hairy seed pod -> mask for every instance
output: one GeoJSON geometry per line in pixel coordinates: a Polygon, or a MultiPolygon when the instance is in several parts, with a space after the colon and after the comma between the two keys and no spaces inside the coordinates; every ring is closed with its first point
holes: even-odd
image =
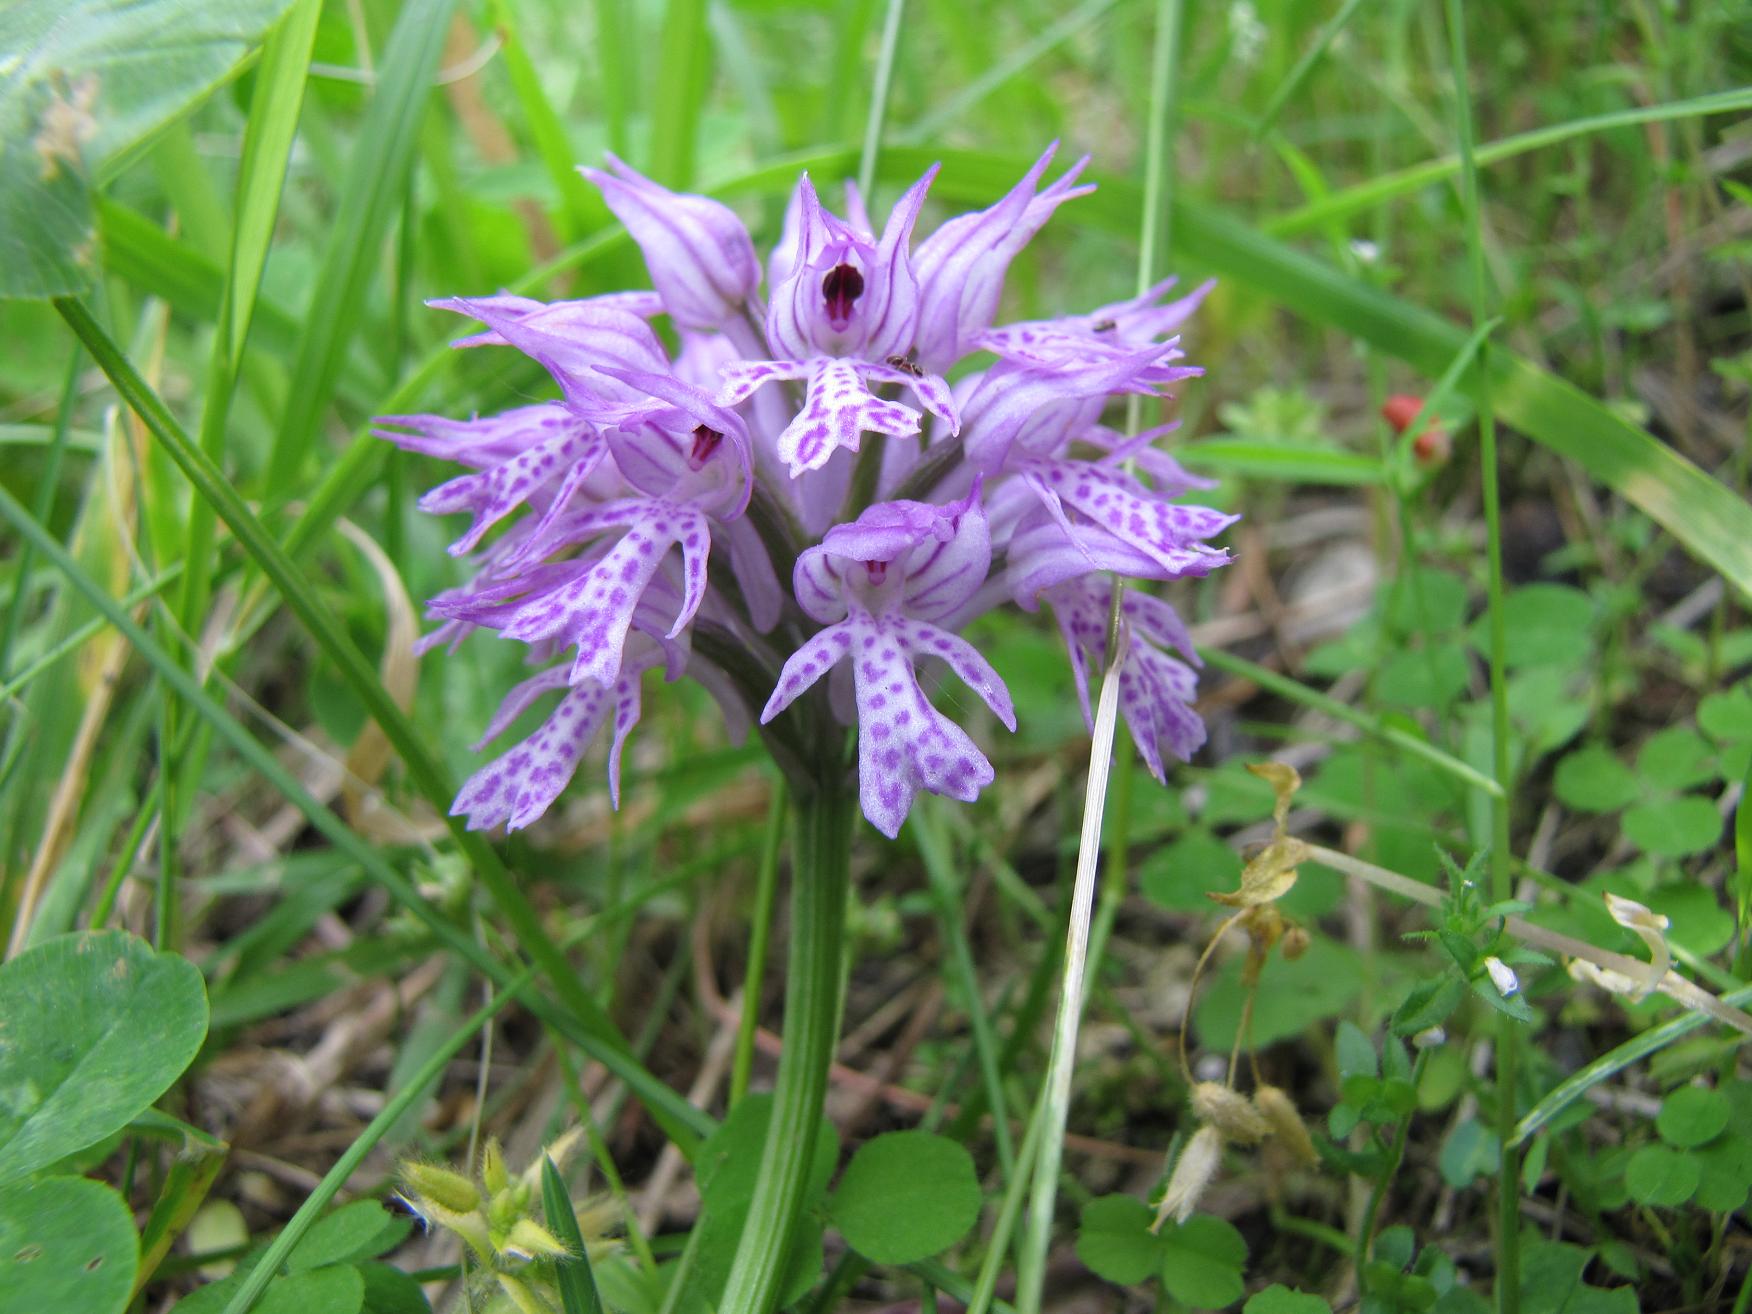
{"type": "Polygon", "coordinates": [[[1187,1144],[1176,1163],[1167,1188],[1160,1202],[1152,1231],[1158,1230],[1170,1218],[1178,1224],[1187,1221],[1220,1165],[1224,1137],[1215,1127],[1207,1125],[1199,1129],[1187,1144]]]}
{"type": "Polygon", "coordinates": [[[1318,1157],[1308,1131],[1294,1103],[1284,1091],[1275,1086],[1260,1086],[1254,1093],[1253,1100],[1255,1106],[1270,1126],[1272,1136],[1304,1167],[1314,1167],[1318,1162],[1318,1157]]]}
{"type": "Polygon", "coordinates": [[[1215,1127],[1226,1140],[1245,1145],[1255,1145],[1270,1133],[1271,1128],[1265,1118],[1247,1097],[1232,1089],[1216,1082],[1201,1082],[1192,1089],[1191,1102],[1194,1113],[1200,1122],[1215,1127]]]}

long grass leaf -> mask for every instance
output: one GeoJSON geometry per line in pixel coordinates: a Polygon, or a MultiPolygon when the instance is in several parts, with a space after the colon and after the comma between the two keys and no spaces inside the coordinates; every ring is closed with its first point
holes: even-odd
{"type": "MultiPolygon", "coordinates": [[[[449,950],[502,987],[511,980],[513,972],[436,909],[382,854],[309,793],[284,765],[203,688],[201,684],[131,618],[121,602],[112,597],[4,488],[0,488],[0,520],[5,520],[48,561],[179,697],[324,836],[358,865],[398,903],[426,925],[449,950]]],[[[651,1108],[662,1106],[667,1116],[684,1124],[682,1144],[691,1150],[698,1136],[711,1132],[715,1121],[669,1089],[629,1056],[631,1052],[604,1041],[574,1009],[553,1007],[543,996],[533,996],[528,1005],[533,1012],[624,1080],[651,1108]]],[[[560,982],[553,982],[557,992],[564,996],[560,982]]]]}
{"type": "Polygon", "coordinates": [[[1254,129],[1255,140],[1262,138],[1272,127],[1284,108],[1339,34],[1361,6],[1362,0],[1344,0],[1339,10],[1329,22],[1322,26],[1311,45],[1305,50],[1282,81],[1275,88],[1254,129]]]}
{"type": "MultiPolygon", "coordinates": [[[[1676,102],[1614,111],[1539,128],[1477,147],[1474,158],[1481,168],[1576,138],[1626,127],[1752,110],[1752,88],[1738,88],[1676,102]]],[[[1462,165],[1458,154],[1450,154],[1406,168],[1383,174],[1355,186],[1331,193],[1261,225],[1264,232],[1279,237],[1301,234],[1350,217],[1457,175],[1462,165]]]]}
{"type": "Polygon", "coordinates": [[[160,399],[79,302],[62,299],[54,303],[124,399],[189,480],[198,496],[208,501],[368,710],[405,764],[412,783],[443,816],[490,898],[583,1028],[622,1063],[618,1069],[685,1153],[697,1147],[700,1114],[631,1058],[631,1048],[582,983],[490,845],[448,812],[454,790],[408,717],[380,683],[373,669],[299,570],[213,463],[191,442],[160,399]]]}
{"type": "Polygon", "coordinates": [[[571,1253],[555,1263],[555,1280],[562,1302],[563,1314],[599,1314],[603,1307],[592,1273],[586,1242],[580,1230],[576,1213],[563,1179],[551,1158],[544,1155],[542,1163],[542,1189],[544,1217],[549,1230],[571,1253]]]}
{"type": "Polygon", "coordinates": [[[493,13],[502,41],[501,55],[523,118],[537,152],[561,201],[561,234],[568,239],[602,225],[609,213],[594,189],[587,185],[576,169],[578,162],[561,117],[543,90],[538,73],[520,34],[518,7],[509,0],[493,0],[493,13]]]}
{"type": "Polygon", "coordinates": [[[268,464],[268,489],[294,488],[333,393],[343,357],[356,332],[390,222],[404,194],[434,71],[456,0],[409,0],[397,20],[378,70],[379,79],[360,129],[312,296],[293,369],[295,379],[268,464]]]}
{"type": "MultiPolygon", "coordinates": [[[[237,375],[271,241],[306,83],[306,76],[321,8],[320,0],[298,0],[267,37],[261,56],[242,148],[227,273],[208,367],[199,438],[202,449],[217,462],[221,460],[237,375]]],[[[182,626],[197,632],[207,603],[212,562],[213,510],[198,498],[189,511],[184,558],[189,564],[180,610],[182,626]]]]}
{"type": "Polygon", "coordinates": [[[696,160],[697,134],[710,66],[705,0],[669,0],[665,7],[660,38],[659,67],[651,113],[652,126],[650,170],[654,177],[671,187],[686,188],[692,183],[696,160]]]}

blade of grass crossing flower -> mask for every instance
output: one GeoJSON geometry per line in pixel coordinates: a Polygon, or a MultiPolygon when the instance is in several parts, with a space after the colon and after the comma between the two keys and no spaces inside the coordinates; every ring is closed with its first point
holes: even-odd
{"type": "Polygon", "coordinates": [[[577,1217],[564,1181],[551,1158],[544,1155],[542,1166],[542,1189],[544,1218],[549,1231],[572,1253],[555,1264],[555,1276],[564,1314],[601,1314],[602,1303],[594,1281],[585,1240],[580,1231],[577,1217]]]}
{"type": "MultiPolygon", "coordinates": [[[[1119,693],[1119,671],[1126,656],[1127,632],[1122,629],[1103,680],[1096,712],[1076,871],[1065,943],[1065,962],[1046,1081],[1041,1092],[1041,1142],[1032,1178],[1028,1217],[1018,1260],[1016,1307],[1023,1314],[1038,1314],[1041,1304],[1076,1057],[1077,1039],[1085,993],[1085,979],[1105,803],[1112,762],[1119,693]]],[[[1110,873],[1110,879],[1120,879],[1120,873],[1110,873]]]]}
{"type": "MultiPolygon", "coordinates": [[[[1487,541],[1487,614],[1493,774],[1500,791],[1490,798],[1492,892],[1496,902],[1513,898],[1509,799],[1513,788],[1506,666],[1506,629],[1497,441],[1488,370],[1483,370],[1477,394],[1480,470],[1487,541]]],[[[1501,1314],[1517,1314],[1519,1307],[1520,1172],[1513,1144],[1520,1022],[1505,1012],[1498,1017],[1495,1061],[1496,1125],[1503,1160],[1497,1177],[1496,1306],[1501,1314]]],[[[1478,328],[1487,325],[1490,295],[1484,261],[1481,206],[1473,145],[1473,126],[1462,0],[1447,0],[1446,12],[1455,100],[1454,112],[1461,163],[1460,179],[1467,243],[1473,321],[1478,328]]],[[[1479,350],[1488,362],[1489,345],[1481,339],[1479,350]]]]}
{"type": "Polygon", "coordinates": [[[1259,141],[1272,128],[1283,109],[1299,89],[1302,83],[1361,6],[1363,0],[1345,0],[1338,11],[1320,30],[1311,45],[1302,54],[1273,92],[1254,129],[1254,141],[1259,141]]]}
{"type": "MultiPolygon", "coordinates": [[[[424,746],[412,722],[383,687],[374,671],[297,568],[221,473],[189,439],[160,400],[80,302],[63,299],[54,303],[121,395],[188,478],[199,497],[207,499],[374,718],[406,766],[411,783],[441,812],[475,873],[520,942],[543,969],[552,986],[586,1031],[624,1059],[629,1051],[625,1041],[584,986],[490,845],[448,812],[453,789],[439,763],[424,746]]],[[[678,1111],[673,1091],[639,1068],[630,1083],[686,1154],[696,1146],[695,1123],[678,1111]]]]}
{"type": "MultiPolygon", "coordinates": [[[[201,448],[216,462],[221,461],[232,399],[277,216],[292,145],[303,100],[309,62],[321,7],[320,0],[298,0],[267,37],[260,59],[242,149],[227,271],[209,363],[199,437],[201,448]]],[[[190,508],[184,556],[189,565],[178,614],[185,631],[198,632],[208,599],[212,564],[213,510],[198,498],[190,508]]]]}
{"type": "Polygon", "coordinates": [[[875,181],[896,53],[905,10],[905,0],[888,0],[870,108],[863,137],[857,178],[860,192],[867,205],[872,204],[875,181]]]}
{"type": "Polygon", "coordinates": [[[657,180],[675,189],[687,189],[692,183],[696,161],[697,133],[710,66],[705,0],[669,0],[664,9],[660,40],[659,67],[650,114],[652,120],[650,174],[657,180]]]}
{"type": "Polygon", "coordinates": [[[296,1245],[374,1147],[443,1070],[480,1029],[527,988],[536,968],[527,968],[460,1025],[456,1033],[422,1065],[419,1071],[390,1099],[320,1181],[257,1262],[225,1307],[222,1314],[247,1314],[296,1245]]]}
{"type": "Polygon", "coordinates": [[[995,1037],[980,989],[977,971],[964,927],[964,910],[939,810],[932,800],[922,800],[910,819],[920,854],[925,864],[941,933],[949,950],[950,969],[967,1011],[987,1100],[993,1119],[993,1133],[1004,1182],[1015,1176],[1015,1156],[1009,1128],[1010,1108],[1005,1098],[995,1037]]]}
{"type": "MultiPolygon", "coordinates": [[[[1487,167],[1545,147],[1619,128],[1752,110],[1752,88],[1738,88],[1676,102],[1624,109],[1538,128],[1477,147],[1473,159],[1479,168],[1487,167]]],[[[1319,198],[1264,223],[1263,232],[1279,237],[1302,234],[1372,209],[1387,202],[1454,177],[1462,168],[1458,154],[1445,156],[1377,177],[1319,198]]]]}
{"type": "MultiPolygon", "coordinates": [[[[316,800],[264,745],[259,742],[129,615],[20,504],[0,487],[0,516],[49,561],[177,695],[322,834],[434,933],[445,946],[490,979],[504,987],[513,973],[443,915],[372,846],[348,827],[334,812],[316,800]]],[[[567,1009],[555,1008],[539,995],[527,1003],[532,1011],[615,1073],[651,1107],[664,1109],[663,1121],[683,1128],[679,1144],[690,1153],[700,1135],[710,1133],[715,1123],[629,1058],[627,1051],[594,1034],[586,1019],[567,1009]]]]}
{"type": "Polygon", "coordinates": [[[295,379],[268,464],[266,487],[271,496],[296,486],[334,391],[343,357],[357,330],[375,269],[418,145],[420,124],[455,0],[411,0],[401,11],[383,54],[375,89],[360,128],[316,282],[293,369],[295,379]]]}

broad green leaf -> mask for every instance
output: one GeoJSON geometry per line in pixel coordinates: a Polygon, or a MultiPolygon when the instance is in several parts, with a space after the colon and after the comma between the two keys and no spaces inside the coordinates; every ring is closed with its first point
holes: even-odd
{"type": "Polygon", "coordinates": [[[411,1220],[388,1213],[377,1199],[361,1199],[337,1209],[314,1224],[293,1248],[286,1262],[287,1271],[298,1272],[340,1263],[346,1263],[375,1258],[393,1249],[405,1239],[411,1228],[411,1220]]]}
{"type": "Polygon", "coordinates": [[[80,293],[90,286],[96,269],[90,179],[94,173],[229,77],[250,48],[287,8],[290,0],[23,0],[0,9],[0,49],[8,53],[0,80],[0,236],[0,297],[46,298],[80,293]]]}
{"type": "Polygon", "coordinates": [[[1155,1272],[1162,1261],[1163,1249],[1160,1238],[1149,1230],[1154,1214],[1142,1201],[1128,1195],[1110,1195],[1091,1200],[1083,1207],[1076,1245],[1077,1256],[1091,1271],[1108,1281],[1124,1285],[1142,1283],[1155,1272]]]}
{"type": "Polygon", "coordinates": [[[1634,773],[1605,745],[1586,745],[1566,755],[1559,763],[1555,773],[1554,788],[1559,799],[1568,806],[1579,810],[1598,813],[1616,811],[1635,801],[1640,793],[1634,773]]]}
{"type": "Polygon", "coordinates": [[[1731,1113],[1727,1098],[1713,1089],[1692,1086],[1675,1090],[1665,1098],[1657,1116],[1656,1125],[1661,1138],[1670,1145],[1680,1148],[1693,1148],[1712,1140],[1726,1128],[1731,1113]]]}
{"type": "MultiPolygon", "coordinates": [[[[1553,665],[1567,666],[1586,661],[1593,648],[1591,630],[1597,610],[1593,600],[1576,589],[1554,584],[1534,584],[1511,590],[1504,599],[1503,611],[1507,632],[1507,661],[1511,667],[1553,665]]],[[[1481,616],[1471,629],[1472,642],[1482,650],[1488,648],[1487,618],[1481,616]]]]}
{"type": "MultiPolygon", "coordinates": [[[[1262,1048],[1302,1033],[1308,1027],[1343,1013],[1363,988],[1366,967],[1360,954],[1351,948],[1316,935],[1305,954],[1291,962],[1274,953],[1262,971],[1251,1029],[1252,1043],[1262,1048]]],[[[1202,985],[1194,1019],[1199,1042],[1210,1049],[1227,1051],[1236,1036],[1244,993],[1239,984],[1241,963],[1238,957],[1202,985]]]]}
{"type": "Polygon", "coordinates": [[[1438,1166],[1443,1180],[1454,1189],[1466,1189],[1479,1175],[1495,1172],[1501,1164],[1497,1136],[1474,1118],[1459,1123],[1443,1142],[1438,1157],[1438,1166]]]}
{"type": "Polygon", "coordinates": [[[977,1223],[983,1198],[971,1155],[960,1143],[929,1132],[915,1130],[885,1133],[864,1144],[853,1156],[829,1205],[829,1217],[855,1251],[879,1263],[902,1265],[934,1256],[959,1241],[977,1223]]]}
{"type": "Polygon", "coordinates": [[[1743,1208],[1752,1189],[1752,1141],[1740,1134],[1731,1134],[1712,1144],[1699,1153],[1701,1177],[1694,1201],[1700,1207],[1713,1212],[1727,1212],[1743,1208]]]}
{"type": "Polygon", "coordinates": [[[1291,1289],[1281,1284],[1273,1284],[1249,1298],[1243,1309],[1244,1314],[1331,1314],[1331,1307],[1325,1299],[1320,1296],[1291,1289]]]}
{"type": "Polygon", "coordinates": [[[1177,911],[1207,911],[1211,906],[1209,891],[1234,889],[1243,865],[1236,850],[1203,828],[1194,828],[1187,831],[1170,844],[1152,853],[1145,860],[1139,875],[1140,886],[1146,897],[1163,907],[1177,911]]]}
{"type": "Polygon", "coordinates": [[[1335,1047],[1339,1071],[1343,1076],[1362,1075],[1373,1077],[1378,1073],[1377,1055],[1373,1043],[1355,1024],[1346,1019],[1338,1024],[1335,1037],[1335,1047]]]}
{"type": "Polygon", "coordinates": [[[1239,1232],[1229,1223],[1213,1216],[1200,1214],[1190,1218],[1183,1224],[1166,1224],[1159,1234],[1164,1252],[1161,1274],[1164,1287],[1172,1297],[1196,1309],[1219,1309],[1239,1299],[1245,1290],[1241,1271],[1247,1257],[1247,1247],[1239,1232]]]}
{"type": "Polygon", "coordinates": [[[1718,778],[1712,763],[1714,751],[1709,743],[1688,725],[1674,725],[1656,733],[1643,744],[1637,755],[1637,770],[1657,786],[1676,791],[1681,791],[1718,778]]]}
{"type": "Polygon", "coordinates": [[[1696,716],[1698,724],[1705,732],[1720,743],[1752,742],[1752,686],[1744,682],[1729,690],[1707,695],[1699,703],[1696,716]]]}
{"type": "Polygon", "coordinates": [[[1701,957],[1713,955],[1727,945],[1734,935],[1735,921],[1733,912],[1722,904],[1713,889],[1702,883],[1690,880],[1677,880],[1646,894],[1643,901],[1654,911],[1667,916],[1672,923],[1667,936],[1672,943],[1701,957]]]}
{"type": "MultiPolygon", "coordinates": [[[[324,1268],[271,1278],[251,1308],[251,1314],[357,1314],[362,1314],[367,1288],[366,1280],[360,1269],[350,1265],[337,1265],[324,1268]]],[[[220,1314],[245,1282],[246,1270],[198,1289],[173,1307],[171,1314],[220,1314]]]]}
{"type": "Polygon", "coordinates": [[[1640,805],[1627,809],[1622,818],[1623,833],[1646,852],[1659,857],[1682,857],[1714,847],[1721,835],[1724,821],[1709,800],[1696,795],[1683,795],[1678,797],[1640,805]]]}
{"type": "Polygon", "coordinates": [[[1631,1197],[1640,1203],[1665,1207],[1675,1207],[1690,1199],[1701,1181],[1701,1166],[1696,1156],[1661,1145],[1647,1145],[1636,1151],[1626,1168],[1625,1181],[1631,1197]]]}
{"type": "Polygon", "coordinates": [[[119,931],[74,933],[46,941],[0,967],[0,1183],[11,1181],[82,1148],[121,1128],[162,1094],[191,1063],[206,1034],[208,1015],[202,975],[193,964],[173,954],[159,954],[135,936],[119,931]]]}
{"type": "Polygon", "coordinates": [[[116,1190],[103,1183],[76,1177],[50,1177],[0,1192],[0,1307],[20,1312],[76,1311],[80,1314],[119,1314],[129,1305],[138,1262],[137,1241],[131,1212],[116,1190]]]}

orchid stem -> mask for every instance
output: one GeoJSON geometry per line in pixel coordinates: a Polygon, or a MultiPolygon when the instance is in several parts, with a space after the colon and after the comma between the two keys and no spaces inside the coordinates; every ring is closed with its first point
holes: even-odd
{"type": "Polygon", "coordinates": [[[718,1310],[723,1314],[770,1314],[781,1296],[790,1246],[803,1211],[816,1140],[813,1130],[821,1116],[841,1018],[840,974],[849,881],[853,800],[835,772],[811,783],[794,782],[790,944],[788,948],[783,1048],[780,1055],[769,1131],[740,1241],[718,1310]]]}

